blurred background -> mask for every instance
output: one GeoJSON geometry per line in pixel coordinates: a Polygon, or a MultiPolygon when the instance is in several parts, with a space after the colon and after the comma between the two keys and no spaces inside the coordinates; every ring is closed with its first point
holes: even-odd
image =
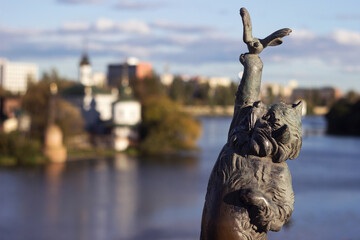
{"type": "Polygon", "coordinates": [[[269,104],[280,101],[290,104],[299,100],[304,101],[303,118],[303,145],[300,157],[288,163],[292,176],[295,195],[295,209],[290,222],[278,233],[269,233],[269,239],[359,239],[360,207],[356,206],[360,201],[360,57],[360,4],[356,1],[339,2],[315,1],[230,1],[116,0],[40,0],[31,2],[20,0],[0,0],[0,230],[2,239],[198,239],[208,178],[219,153],[226,140],[233,110],[234,96],[244,68],[238,61],[239,55],[248,51],[242,40],[242,26],[239,9],[246,6],[252,18],[253,36],[262,38],[283,27],[290,27],[293,31],[280,47],[266,49],[261,55],[264,66],[260,100],[269,104]]]}

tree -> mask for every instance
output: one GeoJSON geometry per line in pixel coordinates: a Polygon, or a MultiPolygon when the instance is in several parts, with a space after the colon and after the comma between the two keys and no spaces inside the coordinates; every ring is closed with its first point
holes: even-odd
{"type": "Polygon", "coordinates": [[[194,147],[199,136],[200,136],[201,128],[200,123],[190,116],[181,110],[181,105],[164,96],[155,96],[145,99],[143,107],[143,120],[141,126],[142,141],[140,147],[142,153],[151,155],[165,153],[169,153],[184,149],[190,149],[194,147]]]}
{"type": "Polygon", "coordinates": [[[234,104],[235,96],[235,92],[231,92],[233,91],[230,84],[229,88],[228,86],[217,86],[215,90],[214,101],[215,105],[219,105],[223,106],[232,105],[234,104]]]}
{"type": "Polygon", "coordinates": [[[191,105],[195,103],[195,94],[197,83],[193,82],[195,81],[190,81],[185,83],[185,86],[183,98],[183,104],[187,105],[191,105]]]}
{"type": "MultiPolygon", "coordinates": [[[[64,89],[68,88],[76,84],[75,81],[72,80],[67,78],[61,77],[58,73],[56,69],[52,69],[48,74],[48,72],[44,72],[40,80],[40,82],[44,82],[49,83],[53,82],[56,83],[59,90],[60,92],[63,88],[64,89]]],[[[33,81],[32,83],[34,83],[33,81]]]]}
{"type": "Polygon", "coordinates": [[[346,94],[345,99],[347,99],[350,103],[354,103],[359,100],[360,100],[360,95],[356,92],[354,91],[350,91],[346,94]]]}
{"type": "Polygon", "coordinates": [[[269,104],[273,104],[275,102],[275,98],[272,87],[268,86],[267,89],[267,100],[269,104]]]}
{"type": "Polygon", "coordinates": [[[195,91],[194,96],[195,99],[197,104],[201,104],[205,105],[206,104],[210,104],[210,97],[209,93],[210,89],[209,83],[201,83],[203,84],[198,84],[198,85],[195,91]]]}
{"type": "MultiPolygon", "coordinates": [[[[55,71],[52,71],[51,74],[45,73],[42,78],[38,83],[30,83],[27,91],[22,100],[22,108],[31,115],[31,124],[30,137],[42,140],[45,129],[48,123],[50,96],[51,98],[50,87],[50,83],[53,82],[57,83],[60,89],[74,84],[69,81],[59,77],[55,71]]],[[[83,132],[83,120],[79,109],[57,96],[55,99],[55,123],[59,125],[63,132],[65,138],[78,134],[83,132]]]]}
{"type": "Polygon", "coordinates": [[[147,98],[151,96],[157,96],[165,95],[165,90],[163,85],[161,84],[160,79],[156,74],[152,74],[152,75],[143,79],[137,79],[135,78],[130,80],[130,85],[132,89],[134,97],[140,101],[141,102],[142,102],[147,98]]]}
{"type": "Polygon", "coordinates": [[[327,121],[328,125],[327,128],[327,132],[331,134],[348,135],[355,135],[360,136],[360,124],[359,126],[360,118],[360,98],[356,97],[356,94],[350,93],[346,97],[339,100],[334,103],[326,116],[327,121]]]}
{"type": "Polygon", "coordinates": [[[178,76],[176,76],[173,81],[169,89],[169,96],[172,100],[182,102],[184,101],[185,87],[185,82],[178,76]]]}
{"type": "Polygon", "coordinates": [[[30,141],[22,134],[18,132],[12,132],[8,134],[4,133],[0,133],[0,166],[28,165],[32,165],[41,164],[46,162],[46,158],[42,154],[41,142],[33,139],[30,141]]]}

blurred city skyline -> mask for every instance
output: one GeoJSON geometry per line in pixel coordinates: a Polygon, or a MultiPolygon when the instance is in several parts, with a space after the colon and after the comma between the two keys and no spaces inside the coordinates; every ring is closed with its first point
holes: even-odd
{"type": "Polygon", "coordinates": [[[284,39],[284,44],[280,47],[266,49],[261,55],[264,63],[263,81],[285,84],[292,79],[296,79],[301,87],[311,87],[334,86],[344,91],[353,90],[360,91],[360,59],[357,55],[360,51],[360,3],[356,1],[339,2],[311,1],[294,2],[281,0],[276,2],[256,1],[240,1],[230,0],[225,2],[200,0],[196,1],[152,0],[40,0],[29,3],[24,0],[0,1],[0,56],[13,61],[33,62],[39,65],[40,72],[47,71],[53,68],[57,69],[61,75],[78,80],[78,67],[81,55],[86,50],[89,55],[92,67],[96,71],[106,72],[107,64],[121,62],[127,57],[135,57],[152,63],[156,72],[161,74],[168,63],[171,73],[180,74],[215,76],[225,76],[236,80],[238,73],[244,69],[237,59],[240,54],[247,51],[242,39],[242,26],[239,9],[246,6],[252,18],[254,36],[262,38],[274,31],[287,26],[293,30],[292,34],[284,39]]]}

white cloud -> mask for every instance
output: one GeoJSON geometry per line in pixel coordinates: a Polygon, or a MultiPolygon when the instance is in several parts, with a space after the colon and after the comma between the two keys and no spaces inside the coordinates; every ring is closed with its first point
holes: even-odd
{"type": "MultiPolygon", "coordinates": [[[[2,42],[0,46],[2,56],[10,58],[28,57],[41,58],[56,58],[71,57],[78,58],[83,49],[84,32],[86,32],[87,45],[90,53],[96,54],[96,58],[108,56],[119,57],[134,56],[151,61],[168,61],[175,65],[209,66],[216,61],[218,67],[231,62],[239,69],[234,74],[243,68],[238,62],[238,55],[247,51],[245,45],[241,41],[241,37],[231,37],[208,26],[198,26],[173,23],[166,21],[158,21],[149,23],[136,19],[130,19],[123,21],[117,21],[107,18],[100,18],[93,22],[69,21],[54,29],[23,29],[0,26],[0,38],[2,42]]],[[[261,57],[266,65],[277,64],[284,66],[295,59],[306,61],[317,59],[330,68],[347,73],[359,73],[360,59],[357,55],[360,51],[360,32],[341,29],[326,35],[320,35],[305,29],[299,29],[293,31],[289,38],[285,38],[282,46],[266,49],[262,52],[261,57]]],[[[297,73],[293,70],[298,76],[307,72],[302,69],[297,73]]],[[[213,68],[219,71],[217,67],[213,68]]]]}
{"type": "Polygon", "coordinates": [[[295,40],[310,40],[315,38],[317,36],[314,33],[306,29],[296,29],[291,32],[290,37],[295,40]]]}
{"type": "Polygon", "coordinates": [[[103,1],[101,0],[58,0],[58,2],[63,3],[75,4],[82,3],[88,3],[92,4],[95,3],[99,3],[103,1]]]}
{"type": "Polygon", "coordinates": [[[115,24],[112,20],[103,18],[101,18],[97,20],[94,24],[95,29],[99,31],[108,31],[113,29],[115,25],[115,24]]]}
{"type": "Polygon", "coordinates": [[[132,1],[126,0],[122,0],[115,6],[120,10],[139,10],[152,9],[164,6],[164,3],[159,1],[153,2],[149,2],[149,0],[146,1],[148,2],[132,1]]]}
{"type": "Polygon", "coordinates": [[[36,29],[27,29],[17,28],[13,28],[2,26],[0,26],[0,34],[13,35],[34,35],[39,34],[43,32],[44,32],[44,30],[36,29]]]}
{"type": "Polygon", "coordinates": [[[88,44],[87,48],[89,49],[87,50],[92,50],[97,51],[97,52],[106,50],[106,46],[105,44],[95,43],[92,43],[88,44]]]}
{"type": "Polygon", "coordinates": [[[90,28],[90,24],[86,22],[76,21],[74,22],[66,22],[62,25],[61,29],[65,31],[81,31],[88,30],[90,28]]]}
{"type": "Polygon", "coordinates": [[[173,34],[174,35],[170,35],[169,38],[171,41],[177,44],[183,45],[186,44],[191,44],[196,42],[199,41],[200,37],[199,36],[189,35],[173,34]]]}
{"type": "Polygon", "coordinates": [[[347,29],[339,29],[334,31],[331,37],[338,43],[340,44],[347,45],[360,45],[360,32],[345,30],[347,29]]]}
{"type": "Polygon", "coordinates": [[[94,29],[101,32],[118,31],[124,32],[127,33],[131,33],[146,34],[150,33],[150,28],[145,22],[134,19],[126,20],[128,21],[119,22],[115,22],[109,19],[103,18],[99,18],[94,24],[94,29]]]}
{"type": "Polygon", "coordinates": [[[344,69],[346,72],[355,73],[360,73],[360,65],[348,65],[347,66],[346,65],[344,69]]]}
{"type": "Polygon", "coordinates": [[[129,56],[134,56],[142,58],[148,57],[150,55],[151,51],[151,49],[143,47],[131,45],[129,44],[124,44],[122,45],[118,45],[111,47],[111,49],[124,55],[129,56]]]}
{"type": "Polygon", "coordinates": [[[146,34],[150,33],[150,27],[145,22],[133,19],[123,22],[117,23],[117,28],[122,31],[131,33],[131,32],[135,33],[146,34]]]}
{"type": "Polygon", "coordinates": [[[213,28],[212,28],[208,26],[199,26],[180,24],[171,22],[164,20],[157,20],[159,21],[154,21],[151,25],[156,28],[157,28],[170,31],[193,33],[201,33],[213,31],[213,28]]]}

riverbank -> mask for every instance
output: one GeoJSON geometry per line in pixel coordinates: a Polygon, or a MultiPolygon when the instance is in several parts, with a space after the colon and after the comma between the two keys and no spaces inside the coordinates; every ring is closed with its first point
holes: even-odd
{"type": "MultiPolygon", "coordinates": [[[[194,116],[232,116],[233,114],[234,109],[234,105],[220,106],[219,105],[215,106],[202,105],[198,106],[197,105],[193,105],[191,106],[184,106],[183,108],[185,112],[194,116]]],[[[315,106],[313,110],[313,115],[317,116],[321,116],[327,114],[329,110],[329,108],[324,106],[315,106]]]]}
{"type": "Polygon", "coordinates": [[[231,116],[233,115],[234,107],[233,105],[223,106],[213,106],[203,105],[199,106],[193,105],[191,106],[184,106],[183,108],[185,112],[194,116],[231,116]]]}

